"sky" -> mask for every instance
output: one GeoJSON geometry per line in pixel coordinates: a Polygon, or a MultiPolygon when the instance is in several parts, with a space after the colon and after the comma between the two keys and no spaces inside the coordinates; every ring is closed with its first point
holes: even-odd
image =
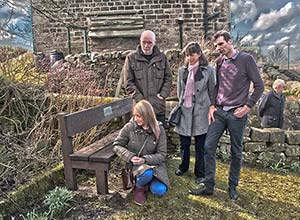
{"type": "Polygon", "coordinates": [[[246,35],[245,36],[242,41],[245,45],[250,44],[256,46],[260,45],[263,53],[267,53],[268,50],[272,50],[276,46],[282,45],[287,52],[288,41],[290,44],[291,60],[300,60],[300,0],[230,0],[231,14],[231,25],[232,23],[231,31],[235,36],[239,33],[240,36],[246,35]]]}
{"type": "Polygon", "coordinates": [[[27,49],[32,50],[32,40],[31,23],[30,15],[30,0],[0,0],[0,46],[7,45],[22,47],[27,49]],[[8,28],[3,24],[6,24],[6,21],[11,17],[9,24],[13,27],[17,27],[22,30],[30,30],[26,36],[26,41],[23,34],[22,37],[16,35],[12,35],[2,30],[1,31],[1,27],[8,28]]]}

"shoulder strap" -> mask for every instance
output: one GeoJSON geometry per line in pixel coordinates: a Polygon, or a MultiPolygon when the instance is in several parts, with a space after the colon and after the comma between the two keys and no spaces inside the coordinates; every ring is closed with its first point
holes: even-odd
{"type": "Polygon", "coordinates": [[[149,136],[148,134],[147,137],[146,137],[142,146],[137,156],[139,157],[143,150],[145,146],[149,136]]]}

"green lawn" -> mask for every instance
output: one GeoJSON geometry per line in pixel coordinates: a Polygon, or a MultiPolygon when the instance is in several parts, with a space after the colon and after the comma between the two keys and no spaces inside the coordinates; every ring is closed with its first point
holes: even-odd
{"type": "Polygon", "coordinates": [[[166,196],[159,198],[149,195],[146,204],[141,207],[132,203],[132,195],[130,194],[125,198],[126,208],[114,209],[110,217],[113,219],[120,219],[140,220],[145,219],[149,220],[182,219],[186,220],[191,219],[228,219],[233,220],[243,219],[247,220],[258,219],[269,220],[279,219],[281,220],[300,219],[300,177],[292,174],[288,175],[250,168],[244,167],[242,170],[239,188],[238,186],[239,198],[237,201],[231,201],[228,196],[227,190],[228,164],[218,163],[217,165],[216,186],[214,195],[208,197],[193,196],[188,194],[188,189],[198,187],[194,182],[193,169],[194,161],[191,163],[190,172],[180,177],[176,176],[174,172],[180,162],[178,157],[173,157],[168,159],[168,167],[171,186],[166,196]]]}

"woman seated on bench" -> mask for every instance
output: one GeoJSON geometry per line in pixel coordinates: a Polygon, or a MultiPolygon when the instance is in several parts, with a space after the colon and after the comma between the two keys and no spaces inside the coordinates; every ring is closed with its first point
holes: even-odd
{"type": "Polygon", "coordinates": [[[145,100],[142,100],[136,104],[133,109],[133,117],[121,130],[114,143],[114,151],[117,155],[128,163],[133,163],[133,174],[135,178],[135,186],[133,190],[135,204],[142,205],[146,202],[146,187],[149,187],[151,193],[158,196],[163,196],[167,191],[170,184],[165,163],[167,152],[167,138],[162,124],[156,120],[156,117],[153,108],[149,102],[145,100]]]}

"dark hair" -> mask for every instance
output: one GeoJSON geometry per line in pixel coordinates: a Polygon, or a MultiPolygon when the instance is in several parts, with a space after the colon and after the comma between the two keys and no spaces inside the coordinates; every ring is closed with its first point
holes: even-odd
{"type": "Polygon", "coordinates": [[[214,41],[218,38],[222,36],[223,36],[225,41],[227,42],[232,39],[231,38],[231,37],[230,33],[224,30],[219,30],[221,31],[218,31],[214,34],[213,39],[214,41]]]}
{"type": "Polygon", "coordinates": [[[199,59],[199,65],[202,66],[207,66],[208,64],[208,63],[207,59],[205,55],[202,51],[201,47],[200,47],[199,43],[195,42],[191,42],[187,44],[183,50],[185,56],[188,55],[192,55],[190,54],[196,53],[201,55],[199,59]]]}

